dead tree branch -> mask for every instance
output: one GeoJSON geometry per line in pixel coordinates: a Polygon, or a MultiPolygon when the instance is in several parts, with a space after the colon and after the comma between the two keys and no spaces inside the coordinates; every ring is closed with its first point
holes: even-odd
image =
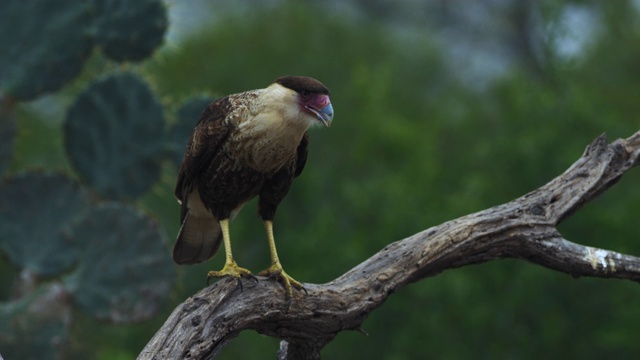
{"type": "Polygon", "coordinates": [[[206,359],[214,357],[225,345],[243,330],[252,329],[266,335],[283,339],[278,356],[282,359],[318,359],[321,349],[342,330],[357,330],[370,313],[383,304],[389,295],[406,285],[437,274],[445,270],[505,258],[517,258],[575,276],[581,276],[624,279],[640,282],[640,258],[611,251],[584,246],[565,240],[555,226],[613,185],[625,172],[639,163],[640,147],[640,131],[631,137],[608,144],[603,134],[587,147],[583,155],[565,172],[544,186],[508,203],[462,217],[428,229],[400,241],[394,242],[348,272],[327,284],[305,284],[308,294],[295,292],[296,298],[288,304],[281,286],[272,281],[244,281],[244,292],[238,289],[234,280],[220,281],[202,290],[179,305],[143,350],[137,359],[206,359]]]}

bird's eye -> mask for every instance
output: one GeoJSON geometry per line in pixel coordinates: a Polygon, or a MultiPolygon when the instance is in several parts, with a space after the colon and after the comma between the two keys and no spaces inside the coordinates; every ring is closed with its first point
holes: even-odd
{"type": "Polygon", "coordinates": [[[308,98],[310,96],[310,92],[306,90],[302,90],[300,93],[303,98],[308,98]]]}

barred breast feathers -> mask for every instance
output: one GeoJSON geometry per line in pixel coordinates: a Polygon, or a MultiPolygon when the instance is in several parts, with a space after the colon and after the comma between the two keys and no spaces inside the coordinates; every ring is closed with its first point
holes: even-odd
{"type": "Polygon", "coordinates": [[[274,84],[267,88],[234,95],[229,99],[233,106],[225,121],[232,126],[229,142],[229,149],[238,160],[260,171],[269,172],[276,171],[296,156],[296,150],[304,134],[309,128],[312,123],[298,105],[297,93],[278,84],[274,84]]]}

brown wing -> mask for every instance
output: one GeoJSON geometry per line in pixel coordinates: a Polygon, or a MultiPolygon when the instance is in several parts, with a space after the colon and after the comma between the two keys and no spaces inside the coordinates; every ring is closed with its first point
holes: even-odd
{"type": "Polygon", "coordinates": [[[229,134],[229,129],[223,121],[229,111],[230,107],[228,98],[224,98],[213,103],[206,108],[196,126],[187,146],[179,173],[174,195],[181,201],[181,226],[173,252],[173,260],[179,264],[191,264],[204,261],[214,256],[218,249],[222,238],[220,226],[214,216],[204,209],[199,196],[188,196],[197,187],[200,180],[213,160],[219,152],[229,134]],[[189,208],[194,208],[199,210],[191,214],[189,208]],[[195,200],[196,204],[188,203],[195,200]]]}
{"type": "Polygon", "coordinates": [[[188,143],[179,172],[176,187],[174,192],[177,199],[182,203],[181,214],[181,222],[186,214],[186,202],[188,195],[196,185],[199,179],[207,168],[212,160],[220,150],[229,135],[229,128],[223,121],[230,109],[230,104],[228,96],[214,102],[205,109],[194,130],[193,134],[188,143]]]}
{"type": "Polygon", "coordinates": [[[308,132],[305,132],[302,138],[300,143],[297,148],[296,166],[295,168],[294,177],[299,176],[304,168],[307,158],[308,136],[308,132]]]}

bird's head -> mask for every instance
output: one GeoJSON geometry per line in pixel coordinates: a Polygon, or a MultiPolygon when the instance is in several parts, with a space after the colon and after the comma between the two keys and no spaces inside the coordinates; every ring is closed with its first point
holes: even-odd
{"type": "Polygon", "coordinates": [[[334,113],[329,97],[330,93],[327,87],[317,80],[309,77],[299,76],[285,76],[277,79],[276,83],[282,86],[297,92],[297,101],[303,112],[307,113],[312,116],[320,123],[326,127],[330,127],[334,113]]]}

